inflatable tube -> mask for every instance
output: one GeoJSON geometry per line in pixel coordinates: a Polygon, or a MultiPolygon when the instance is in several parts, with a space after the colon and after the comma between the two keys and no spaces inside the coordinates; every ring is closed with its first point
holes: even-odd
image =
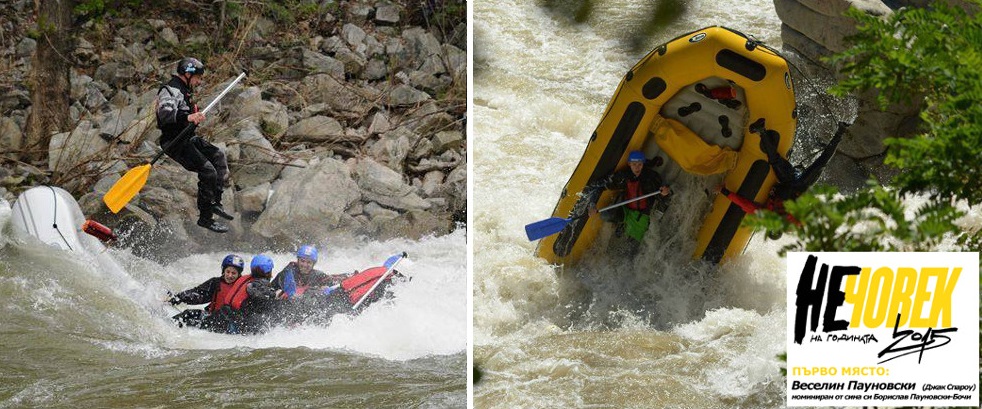
{"type": "MultiPolygon", "coordinates": [[[[651,161],[656,155],[664,159],[664,168],[657,169],[671,183],[670,169],[700,176],[722,175],[724,185],[730,190],[759,203],[764,202],[776,179],[760,146],[760,133],[766,129],[779,133],[778,152],[785,157],[793,142],[797,119],[794,89],[787,61],[775,51],[734,30],[719,26],[712,26],[683,35],[656,48],[629,70],[615,92],[578,165],[562,191],[552,217],[564,218],[583,214],[595,199],[599,208],[614,202],[615,192],[605,192],[599,199],[579,196],[586,185],[603,180],[616,170],[625,167],[629,151],[642,150],[651,161]]],[[[709,213],[702,220],[693,257],[716,263],[742,252],[753,233],[740,225],[746,213],[723,195],[716,195],[709,213]]],[[[561,232],[541,240],[536,253],[553,264],[569,264],[577,262],[594,242],[602,224],[598,217],[576,219],[561,232]]]]}
{"type": "Polygon", "coordinates": [[[97,239],[79,233],[85,221],[85,217],[74,198],[66,191],[58,187],[44,186],[38,186],[30,189],[22,193],[14,203],[11,215],[11,221],[15,238],[21,241],[36,239],[42,243],[68,251],[84,253],[92,251],[100,252],[104,249],[97,239]]]}

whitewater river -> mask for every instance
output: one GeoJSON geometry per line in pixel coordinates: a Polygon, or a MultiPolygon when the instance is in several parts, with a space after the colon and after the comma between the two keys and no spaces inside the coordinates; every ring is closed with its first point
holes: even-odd
{"type": "MultiPolygon", "coordinates": [[[[512,408],[783,407],[785,398],[779,356],[785,349],[785,294],[784,261],[775,254],[782,244],[754,237],[746,253],[717,269],[693,262],[684,250],[694,233],[684,228],[663,230],[660,238],[649,237],[636,260],[613,257],[600,248],[591,253],[592,261],[561,271],[533,255],[535,244],[525,239],[524,225],[550,216],[561,190],[579,160],[609,98],[626,71],[653,47],[688,31],[719,23],[780,48],[780,22],[770,0],[690,1],[683,18],[647,36],[634,48],[657,1],[602,0],[595,2],[591,15],[581,24],[571,24],[570,14],[546,4],[577,4],[573,1],[496,0],[474,2],[474,192],[474,360],[483,372],[483,380],[475,386],[475,408],[512,408]]],[[[677,196],[662,222],[685,227],[694,216],[686,208],[686,196],[677,196]]]]}
{"type": "MultiPolygon", "coordinates": [[[[9,207],[0,200],[0,205],[0,276],[0,408],[87,408],[244,407],[438,408],[466,406],[467,292],[465,230],[419,241],[399,240],[322,245],[317,268],[337,274],[381,264],[388,256],[404,250],[411,256],[397,267],[413,280],[394,286],[395,300],[374,305],[358,317],[338,316],[327,326],[276,329],[267,334],[252,336],[223,335],[173,326],[169,317],[178,311],[159,300],[167,290],[177,291],[194,286],[219,273],[223,253],[189,255],[161,265],[132,255],[128,250],[110,250],[119,267],[101,267],[69,253],[33,245],[13,243],[10,238],[9,207]]],[[[291,253],[272,253],[277,270],[295,258],[291,253]]]]}

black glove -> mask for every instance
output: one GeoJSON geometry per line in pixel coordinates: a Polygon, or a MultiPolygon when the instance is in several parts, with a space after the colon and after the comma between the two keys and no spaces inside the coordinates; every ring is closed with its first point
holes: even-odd
{"type": "Polygon", "coordinates": [[[183,302],[178,297],[173,295],[168,291],[167,295],[170,297],[165,301],[173,305],[181,304],[183,302]]]}

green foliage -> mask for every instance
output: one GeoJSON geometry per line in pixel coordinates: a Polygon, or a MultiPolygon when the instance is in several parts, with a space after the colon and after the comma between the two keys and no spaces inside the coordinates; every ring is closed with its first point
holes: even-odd
{"type": "Polygon", "coordinates": [[[318,3],[307,0],[286,0],[282,1],[273,1],[260,3],[263,8],[262,13],[277,23],[294,24],[298,21],[312,19],[316,17],[318,13],[322,11],[318,3]]]}
{"type": "Polygon", "coordinates": [[[803,222],[799,225],[789,222],[785,217],[770,211],[762,211],[744,221],[747,226],[766,229],[770,233],[792,233],[796,240],[780,249],[781,256],[788,251],[927,251],[936,250],[940,242],[950,233],[959,230],[954,221],[965,214],[941,199],[935,198],[916,209],[907,209],[904,204],[906,197],[895,190],[873,185],[868,188],[850,196],[838,195],[835,189],[830,187],[819,187],[793,201],[785,202],[786,210],[803,222]]]}
{"type": "Polygon", "coordinates": [[[142,5],[142,1],[136,0],[79,0],[74,9],[76,15],[85,17],[88,19],[93,19],[100,20],[107,16],[117,16],[123,9],[128,8],[136,10],[142,5]]]}
{"type": "Polygon", "coordinates": [[[852,8],[847,14],[858,21],[859,34],[848,39],[854,44],[851,48],[833,57],[830,61],[841,65],[844,79],[831,91],[839,95],[866,90],[877,90],[880,104],[884,107],[891,103],[907,103],[922,104],[923,135],[910,139],[887,139],[889,149],[886,163],[904,170],[893,183],[903,192],[928,192],[939,197],[967,199],[972,205],[982,203],[982,169],[979,165],[982,149],[982,64],[982,12],[970,17],[961,9],[938,2],[927,9],[905,8],[885,18],[870,16],[852,8]]]}

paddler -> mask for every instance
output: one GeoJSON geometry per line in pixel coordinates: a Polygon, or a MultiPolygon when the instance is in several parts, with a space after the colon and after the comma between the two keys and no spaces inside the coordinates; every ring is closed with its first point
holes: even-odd
{"type": "MultiPolygon", "coordinates": [[[[621,200],[626,201],[655,192],[660,190],[661,194],[633,202],[606,211],[601,214],[601,219],[607,222],[619,223],[617,233],[625,232],[631,237],[640,242],[647,231],[652,209],[657,208],[663,209],[667,204],[667,196],[671,193],[671,189],[663,181],[661,175],[650,167],[646,167],[646,157],[642,151],[631,151],[628,157],[628,168],[617,171],[604,179],[586,186],[583,190],[583,194],[598,199],[604,190],[623,190],[624,194],[621,200]]],[[[596,215],[598,211],[595,205],[589,209],[590,216],[596,215]]],[[[653,162],[653,166],[660,166],[662,159],[657,156],[653,162]]]]}

